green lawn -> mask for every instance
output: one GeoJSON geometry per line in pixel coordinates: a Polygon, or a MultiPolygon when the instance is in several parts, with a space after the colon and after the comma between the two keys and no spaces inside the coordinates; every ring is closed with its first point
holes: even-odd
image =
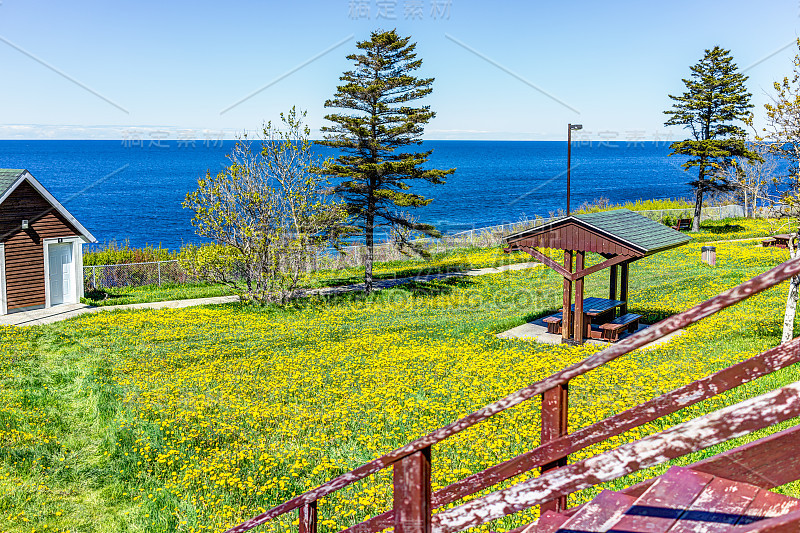
{"type": "MultiPolygon", "coordinates": [[[[30,329],[0,328],[0,530],[13,532],[48,531],[219,531],[589,355],[597,348],[553,346],[495,338],[495,334],[559,307],[561,279],[548,269],[538,269],[409,285],[373,294],[304,299],[283,309],[235,304],[170,310],[112,311],[30,329]]],[[[633,353],[573,381],[570,387],[570,428],[582,427],[778,344],[786,289],[783,285],[715,315],[659,349],[633,353]]],[[[743,243],[718,244],[718,268],[700,263],[700,243],[694,243],[632,264],[630,309],[653,319],[673,314],[786,260],[787,252],[743,243]]],[[[433,481],[438,488],[536,446],[538,439],[538,401],[525,403],[434,448],[433,481]]],[[[391,469],[325,498],[320,505],[321,531],[334,531],[385,509],[391,495],[391,469]]],[[[575,455],[573,461],[799,378],[795,369],[786,370],[575,455]]],[[[603,295],[608,288],[605,272],[588,277],[586,295],[603,295]]],[[[527,511],[491,526],[500,532],[531,520],[536,514],[527,511]]],[[[261,531],[286,531],[296,514],[266,525],[261,531]]],[[[570,499],[575,504],[592,496],[589,490],[570,499]]],[[[630,477],[634,481],[659,470],[630,477]]]]}
{"type": "Polygon", "coordinates": [[[86,293],[81,302],[86,304],[98,306],[108,306],[150,302],[214,297],[234,294],[228,286],[200,282],[183,284],[167,283],[160,285],[149,285],[130,287],[103,288],[86,293]]]}
{"type": "MultiPolygon", "coordinates": [[[[374,275],[375,280],[391,279],[441,273],[462,272],[472,269],[500,266],[515,263],[532,261],[530,257],[520,254],[505,254],[500,246],[493,248],[461,248],[433,254],[429,260],[414,258],[375,264],[374,275]]],[[[88,293],[81,301],[86,304],[103,306],[182,299],[202,298],[234,294],[229,287],[202,283],[173,284],[126,287],[106,288],[88,293]]],[[[722,221],[708,221],[703,223],[700,233],[688,233],[696,242],[703,242],[761,237],[784,231],[778,221],[757,219],[727,219],[722,221]]],[[[315,288],[353,284],[363,282],[364,272],[363,268],[324,269],[305,274],[300,283],[301,288],[315,288]]]]}

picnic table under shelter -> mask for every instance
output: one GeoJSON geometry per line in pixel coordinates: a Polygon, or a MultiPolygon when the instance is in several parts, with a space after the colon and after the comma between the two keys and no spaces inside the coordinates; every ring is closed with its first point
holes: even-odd
{"type": "Polygon", "coordinates": [[[562,343],[581,344],[588,338],[595,337],[614,340],[620,331],[638,322],[639,315],[628,313],[629,265],[636,260],[666,250],[687,244],[692,238],[673,229],[627,209],[618,209],[609,211],[566,216],[546,224],[510,234],[506,238],[506,254],[522,250],[563,276],[563,306],[559,313],[550,318],[551,332],[561,331],[562,343]],[[610,272],[608,298],[593,297],[584,298],[584,277],[608,268],[610,272]],[[538,248],[563,249],[563,264],[553,260],[538,248]],[[602,256],[604,260],[587,268],[586,263],[586,252],[594,252],[602,256]],[[593,319],[598,327],[597,332],[591,329],[593,319]],[[573,303],[573,284],[575,295],[573,303]]]}

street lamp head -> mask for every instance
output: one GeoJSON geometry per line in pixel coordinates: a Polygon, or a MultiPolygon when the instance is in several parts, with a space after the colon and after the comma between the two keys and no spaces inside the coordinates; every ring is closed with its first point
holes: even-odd
{"type": "Polygon", "coordinates": [[[583,128],[582,124],[570,124],[569,127],[570,130],[579,130],[583,128]]]}

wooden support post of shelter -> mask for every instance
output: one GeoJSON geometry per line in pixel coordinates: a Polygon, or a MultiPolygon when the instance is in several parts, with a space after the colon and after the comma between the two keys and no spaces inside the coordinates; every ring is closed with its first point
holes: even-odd
{"type": "Polygon", "coordinates": [[[610,268],[609,293],[609,300],[616,300],[617,292],[617,284],[618,276],[617,272],[618,268],[618,265],[612,265],[610,268]]]}
{"type": "MultiPolygon", "coordinates": [[[[567,342],[572,338],[572,330],[571,326],[572,322],[571,308],[572,302],[572,280],[565,276],[563,283],[563,297],[562,304],[563,308],[562,321],[564,327],[562,327],[562,343],[567,342]]],[[[572,272],[572,250],[564,250],[564,267],[567,272],[572,272]]]]}
{"type": "Polygon", "coordinates": [[[629,262],[625,262],[621,265],[620,288],[620,300],[625,302],[621,308],[621,313],[626,315],[628,307],[628,297],[629,275],[629,262]]]}
{"type": "MultiPolygon", "coordinates": [[[[575,280],[575,300],[574,315],[573,319],[574,323],[574,332],[573,339],[577,342],[581,344],[585,336],[585,321],[583,301],[584,297],[584,278],[580,277],[575,280]]],[[[582,272],[584,268],[585,251],[580,250],[576,252],[576,272],[582,272]]]]}
{"type": "Polygon", "coordinates": [[[609,300],[619,300],[618,306],[623,314],[627,313],[629,305],[629,266],[632,262],[655,253],[686,244],[691,240],[688,236],[627,209],[619,209],[610,211],[567,216],[547,224],[514,233],[506,237],[506,253],[524,251],[563,276],[562,342],[580,344],[589,336],[595,336],[597,332],[592,333],[589,315],[591,310],[584,307],[584,277],[610,267],[610,275],[608,292],[609,300]],[[563,266],[537,248],[547,248],[564,250],[563,266]],[[592,252],[601,256],[603,260],[587,266],[586,252],[592,252]],[[573,285],[575,293],[575,300],[573,305],[572,296],[573,285]],[[619,270],[619,288],[616,284],[619,270]]]}

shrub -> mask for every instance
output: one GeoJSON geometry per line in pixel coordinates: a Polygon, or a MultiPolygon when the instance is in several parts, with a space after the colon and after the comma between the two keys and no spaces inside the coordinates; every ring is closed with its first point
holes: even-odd
{"type": "Polygon", "coordinates": [[[146,245],[142,248],[131,248],[127,239],[121,246],[114,241],[107,244],[104,249],[94,250],[84,253],[83,258],[84,266],[126,264],[173,260],[177,259],[178,253],[162,247],[159,243],[158,248],[151,245],[146,245]]]}

